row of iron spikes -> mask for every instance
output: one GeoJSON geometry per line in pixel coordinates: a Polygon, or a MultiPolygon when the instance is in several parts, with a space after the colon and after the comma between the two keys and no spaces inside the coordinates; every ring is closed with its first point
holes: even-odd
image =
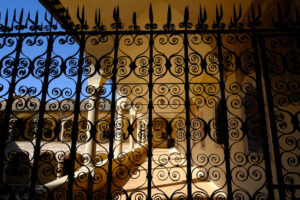
{"type": "MultiPolygon", "coordinates": [[[[10,27],[8,23],[9,18],[8,13],[8,8],[6,11],[5,17],[4,24],[0,24],[0,32],[2,29],[2,32],[9,32],[13,31],[14,28],[19,31],[23,30],[27,28],[28,28],[28,23],[29,21],[32,25],[33,26],[29,26],[30,29],[35,31],[35,32],[39,30],[40,32],[43,28],[43,21],[40,25],[39,22],[39,12],[37,11],[34,19],[33,20],[30,16],[30,11],[28,14],[25,24],[23,24],[24,18],[24,14],[23,16],[24,11],[22,7],[21,12],[19,18],[19,20],[17,20],[16,13],[16,9],[14,9],[14,11],[13,18],[11,22],[11,26],[10,27]],[[16,23],[18,25],[13,25],[16,23]]],[[[48,19],[48,16],[46,11],[45,14],[44,19],[48,25],[50,29],[57,29],[57,22],[55,25],[53,22],[53,17],[54,16],[50,15],[50,19],[48,19]]],[[[0,13],[0,21],[1,19],[1,11],[0,13]]]]}
{"type": "MultiPolygon", "coordinates": [[[[230,19],[230,23],[229,23],[228,27],[232,29],[237,28],[242,28],[243,25],[240,21],[242,15],[242,11],[241,4],[239,4],[238,13],[234,4],[233,7],[233,15],[230,19]]],[[[254,5],[252,2],[251,9],[251,14],[248,15],[248,27],[255,27],[260,25],[261,11],[260,3],[258,2],[257,10],[258,14],[256,16],[254,5]]],[[[287,0],[287,7],[286,11],[284,15],[282,15],[281,8],[279,1],[277,2],[278,21],[276,23],[273,17],[272,19],[273,25],[276,26],[284,26],[284,21],[288,16],[290,6],[287,0]]],[[[221,3],[220,6],[216,5],[216,18],[213,22],[213,28],[224,28],[225,24],[221,22],[223,17],[223,8],[221,3]]],[[[196,29],[206,29],[209,27],[205,23],[207,19],[207,14],[205,5],[202,12],[202,7],[200,4],[200,10],[198,20],[198,24],[196,25],[196,29]]],[[[120,19],[119,14],[119,6],[114,8],[113,14],[113,18],[115,22],[112,24],[112,28],[116,28],[123,29],[123,24],[120,19]]],[[[95,25],[94,29],[101,30],[105,30],[105,27],[101,21],[100,7],[95,13],[95,25]]],[[[169,4],[167,15],[167,23],[163,26],[164,30],[172,30],[176,27],[171,22],[172,17],[171,12],[171,8],[169,4]]],[[[189,11],[188,7],[185,7],[184,16],[184,22],[180,23],[180,27],[184,27],[191,28],[192,24],[188,22],[189,16],[189,11]]],[[[83,26],[87,26],[87,22],[84,18],[84,5],[82,8],[82,14],[80,18],[79,11],[79,6],[77,9],[77,17],[82,27],[83,26]]],[[[133,25],[129,26],[129,28],[136,31],[140,29],[136,21],[136,12],[133,12],[133,17],[132,19],[133,25]]],[[[153,20],[153,16],[152,5],[150,2],[149,13],[149,18],[150,24],[154,25],[153,20]]],[[[296,23],[300,23],[300,17],[299,12],[297,7],[296,10],[296,23]]]]}
{"type": "MultiPolygon", "coordinates": [[[[16,16],[16,10],[15,8],[11,26],[8,25],[8,10],[7,8],[5,17],[4,24],[0,24],[0,32],[11,32],[14,28],[20,31],[28,27],[28,22],[31,22],[30,30],[35,31],[41,31],[43,28],[43,23],[39,24],[39,15],[37,10],[35,18],[36,19],[32,20],[29,12],[24,25],[23,22],[23,8],[21,11],[18,22],[16,16]],[[17,25],[13,26],[15,22],[17,25]]],[[[240,21],[242,14],[241,3],[238,8],[238,13],[235,4],[233,7],[233,14],[228,25],[228,28],[233,29],[240,29],[244,26],[240,21]]],[[[257,16],[252,2],[251,7],[251,12],[248,16],[248,27],[254,28],[260,25],[262,23],[260,22],[261,12],[260,3],[258,2],[257,16]]],[[[285,20],[287,19],[290,5],[287,0],[287,8],[285,13],[283,14],[279,1],[277,1],[277,6],[278,20],[276,21],[272,18],[273,25],[278,28],[286,26],[285,20]]],[[[223,8],[221,3],[220,6],[216,5],[216,17],[213,23],[212,28],[217,29],[215,28],[225,29],[225,24],[221,22],[223,18],[223,8]]],[[[205,23],[207,19],[207,12],[205,6],[204,6],[203,10],[200,4],[200,10],[198,20],[198,22],[195,27],[197,29],[207,29],[208,25],[205,23]]],[[[85,17],[85,10],[83,5],[81,15],[79,5],[77,11],[77,19],[79,20],[80,24],[75,25],[77,29],[86,30],[88,29],[87,20],[85,17]]],[[[119,10],[118,6],[114,8],[113,14],[113,18],[115,22],[111,25],[113,29],[123,29],[123,24],[120,19],[119,10]]],[[[106,30],[101,19],[100,7],[95,12],[95,25],[92,29],[100,31],[106,30]]],[[[163,26],[164,30],[175,30],[175,25],[171,23],[172,17],[171,8],[169,4],[167,15],[167,23],[163,26]]],[[[192,28],[192,24],[188,22],[189,15],[189,11],[188,7],[185,7],[184,16],[184,21],[178,25],[182,28],[185,27],[192,28]]],[[[132,19],[133,25],[129,26],[129,29],[136,31],[140,30],[140,28],[137,24],[136,19],[136,12],[133,12],[133,17],[132,19]]],[[[48,27],[53,29],[57,29],[57,24],[53,24],[53,18],[52,14],[49,21],[48,19],[46,11],[44,19],[48,23],[48,27]]],[[[300,12],[298,8],[296,8],[296,20],[290,19],[293,25],[300,24],[300,12]]],[[[149,18],[150,24],[155,25],[153,22],[153,15],[152,6],[150,2],[149,13],[149,18]]],[[[67,16],[69,15],[69,11],[67,7],[67,16]]],[[[153,29],[157,28],[157,25],[151,28],[153,29]]],[[[0,21],[1,19],[1,11],[0,13],[0,21]]]]}

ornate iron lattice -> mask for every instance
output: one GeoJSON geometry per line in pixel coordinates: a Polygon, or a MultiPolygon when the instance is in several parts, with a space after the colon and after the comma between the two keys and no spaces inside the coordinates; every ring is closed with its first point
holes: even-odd
{"type": "Polygon", "coordinates": [[[189,9],[185,8],[183,21],[176,30],[169,6],[166,23],[160,31],[153,19],[153,12],[150,4],[149,22],[143,31],[137,24],[135,12],[133,16],[133,25],[126,31],[119,17],[119,8],[114,9],[113,16],[115,23],[111,25],[112,31],[106,30],[101,21],[100,10],[95,13],[95,26],[91,28],[87,25],[83,9],[76,12],[80,24],[68,24],[66,31],[57,31],[52,18],[45,17],[47,25],[39,24],[37,15],[34,21],[28,16],[25,20],[21,11],[18,21],[15,14],[10,25],[7,13],[0,27],[0,66],[1,186],[1,198],[8,199],[293,199],[300,198],[299,157],[299,69],[299,31],[300,19],[298,11],[283,13],[278,3],[278,16],[269,27],[261,13],[260,5],[251,6],[247,23],[241,20],[242,10],[235,7],[229,24],[223,23],[223,6],[217,6],[215,19],[212,26],[207,25],[207,10],[200,7],[198,24],[189,23],[189,9]]]}

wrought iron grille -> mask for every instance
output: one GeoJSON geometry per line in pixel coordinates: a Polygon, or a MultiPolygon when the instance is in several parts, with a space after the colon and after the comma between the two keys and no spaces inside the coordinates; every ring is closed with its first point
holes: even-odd
{"type": "Polygon", "coordinates": [[[100,11],[95,12],[95,25],[91,31],[86,23],[83,8],[76,13],[81,24],[70,25],[66,31],[57,31],[52,19],[45,17],[47,25],[43,25],[29,17],[24,20],[22,11],[18,20],[15,14],[12,25],[8,23],[8,13],[0,27],[0,58],[1,180],[1,198],[6,199],[293,199],[300,198],[299,133],[300,129],[299,88],[300,61],[299,56],[299,31],[300,19],[298,11],[284,13],[278,3],[278,12],[270,27],[261,26],[262,17],[260,5],[252,6],[247,22],[241,20],[241,9],[234,8],[230,24],[223,23],[223,6],[217,6],[215,19],[212,27],[207,24],[207,13],[205,8],[200,8],[198,24],[194,25],[189,22],[189,9],[185,8],[183,21],[176,30],[172,20],[170,7],[167,16],[167,22],[160,31],[154,21],[151,4],[149,12],[149,22],[142,31],[135,21],[137,16],[133,13],[133,25],[124,31],[118,8],[114,9],[112,31],[106,30],[101,21],[100,11]]]}

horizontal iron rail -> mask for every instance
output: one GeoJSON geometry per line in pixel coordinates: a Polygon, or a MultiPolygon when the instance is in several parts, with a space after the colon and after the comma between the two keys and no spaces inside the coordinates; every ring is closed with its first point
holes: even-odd
{"type": "MultiPolygon", "coordinates": [[[[78,36],[84,34],[89,36],[96,35],[113,35],[117,32],[113,30],[114,31],[71,31],[43,32],[39,32],[9,33],[0,33],[0,37],[4,37],[25,36],[38,36],[59,35],[67,35],[78,36]]],[[[269,36],[276,34],[288,34],[300,32],[300,29],[258,29],[254,30],[250,29],[225,29],[220,31],[222,32],[220,33],[251,33],[256,32],[268,34],[266,33],[273,33],[269,36]]],[[[132,31],[128,31],[126,30],[122,31],[118,30],[118,34],[121,35],[134,35],[132,34],[141,35],[152,34],[159,35],[170,34],[175,35],[184,34],[185,30],[172,30],[168,31],[162,30],[156,30],[148,31],[150,30],[132,31]]],[[[207,29],[209,30],[202,29],[204,30],[187,30],[188,35],[189,34],[197,34],[202,33],[213,34],[217,34],[219,30],[215,30],[207,29]]]]}

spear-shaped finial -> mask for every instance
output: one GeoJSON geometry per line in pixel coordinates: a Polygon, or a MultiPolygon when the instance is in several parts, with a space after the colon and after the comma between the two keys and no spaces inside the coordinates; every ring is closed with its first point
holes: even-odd
{"type": "Polygon", "coordinates": [[[79,23],[80,24],[76,25],[76,29],[82,29],[80,30],[87,29],[88,29],[87,20],[85,18],[85,10],[84,6],[82,7],[81,12],[81,17],[80,14],[80,9],[78,5],[77,10],[77,18],[79,22],[79,23]]]}
{"type": "Polygon", "coordinates": [[[8,28],[8,9],[6,10],[5,23],[5,28],[8,28]]]}
{"type": "Polygon", "coordinates": [[[200,5],[199,17],[198,18],[198,23],[196,27],[198,29],[207,29],[208,27],[206,23],[205,25],[205,21],[207,20],[207,15],[205,5],[203,11],[202,10],[202,6],[200,5]]]}
{"type": "Polygon", "coordinates": [[[85,10],[83,5],[81,12],[81,17],[80,14],[80,10],[79,12],[80,9],[78,5],[77,10],[77,18],[82,26],[84,25],[86,20],[85,19],[85,10]]]}
{"type": "Polygon", "coordinates": [[[85,21],[85,10],[83,5],[82,10],[82,15],[81,19],[82,17],[82,23],[81,21],[82,25],[83,25],[85,21]]]}
{"type": "Polygon", "coordinates": [[[230,21],[229,28],[241,28],[243,24],[241,23],[239,23],[239,21],[241,17],[242,14],[241,5],[239,7],[238,15],[236,11],[236,7],[234,4],[233,9],[233,17],[231,17],[230,21]]]}
{"type": "Polygon", "coordinates": [[[132,21],[133,25],[130,25],[129,28],[130,30],[134,30],[135,31],[139,30],[139,26],[137,25],[136,16],[136,12],[133,12],[133,14],[132,21]]]}
{"type": "Polygon", "coordinates": [[[153,24],[153,16],[152,5],[150,2],[149,13],[149,18],[150,24],[153,24]]]}
{"type": "Polygon", "coordinates": [[[168,8],[167,21],[167,25],[170,26],[171,22],[171,8],[169,4],[168,8]]]}
{"type": "Polygon", "coordinates": [[[171,23],[172,19],[171,7],[169,4],[168,8],[167,17],[167,23],[163,25],[163,29],[169,31],[169,30],[173,30],[175,29],[175,25],[171,23]]]}
{"type": "Polygon", "coordinates": [[[217,23],[220,23],[223,17],[223,12],[222,3],[220,6],[220,12],[218,6],[216,6],[216,19],[217,23]]]}
{"type": "Polygon", "coordinates": [[[149,30],[156,29],[157,28],[157,24],[155,22],[154,24],[153,15],[152,5],[150,2],[149,11],[149,22],[151,23],[147,23],[145,26],[146,29],[151,29],[149,30]]]}
{"type": "MultiPolygon", "coordinates": [[[[98,23],[99,25],[99,18],[97,10],[98,11],[96,8],[95,13],[95,20],[94,18],[96,26],[98,23]]],[[[100,13],[100,8],[99,11],[100,13]]]]}
{"type": "Polygon", "coordinates": [[[135,31],[139,29],[137,25],[136,16],[136,12],[133,12],[133,19],[132,17],[133,23],[133,28],[135,31]]]}
{"type": "Polygon", "coordinates": [[[39,14],[37,10],[35,18],[35,24],[37,25],[38,24],[39,14]]]}
{"type": "Polygon", "coordinates": [[[115,23],[119,23],[120,22],[119,13],[119,6],[116,7],[118,8],[114,8],[113,15],[113,16],[115,23]]]}
{"type": "Polygon", "coordinates": [[[252,27],[253,28],[260,25],[261,24],[260,20],[261,14],[261,10],[259,0],[258,2],[257,17],[256,15],[254,7],[254,5],[252,2],[251,9],[251,15],[252,16],[248,15],[248,27],[252,27]]]}
{"type": "Polygon", "coordinates": [[[213,23],[213,28],[217,28],[222,29],[226,26],[225,25],[224,23],[221,23],[223,16],[223,11],[222,4],[221,4],[219,9],[218,5],[216,5],[216,18],[213,23]]]}
{"type": "Polygon", "coordinates": [[[114,6],[113,14],[113,18],[115,22],[117,21],[116,14],[116,8],[114,6]]]}
{"type": "Polygon", "coordinates": [[[186,23],[187,25],[189,18],[189,9],[186,5],[184,15],[184,23],[186,23]]]}
{"type": "Polygon", "coordinates": [[[184,16],[184,21],[179,24],[180,29],[181,28],[183,28],[187,29],[192,27],[192,25],[193,24],[189,23],[189,10],[188,6],[185,7],[184,16]]]}
{"type": "Polygon", "coordinates": [[[52,29],[55,29],[53,30],[57,29],[57,24],[54,25],[53,22],[53,15],[50,15],[50,21],[48,18],[47,12],[45,12],[44,20],[49,24],[44,28],[48,28],[46,29],[51,32],[52,29]]]}
{"type": "Polygon", "coordinates": [[[115,22],[112,24],[111,25],[112,28],[115,29],[122,29],[123,27],[123,25],[120,19],[119,10],[119,6],[115,7],[114,6],[113,14],[113,18],[115,22]]]}

